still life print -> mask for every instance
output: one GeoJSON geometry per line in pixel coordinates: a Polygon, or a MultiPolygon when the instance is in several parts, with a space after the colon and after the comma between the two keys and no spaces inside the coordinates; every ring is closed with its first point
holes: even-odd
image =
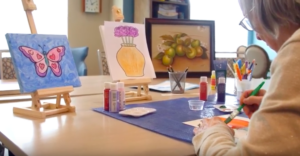
{"type": "Polygon", "coordinates": [[[201,26],[203,27],[195,26],[167,26],[170,28],[166,28],[163,26],[155,26],[152,31],[154,35],[153,34],[152,41],[152,59],[155,71],[166,71],[166,67],[171,66],[176,69],[182,71],[188,67],[190,71],[210,71],[210,51],[209,47],[210,43],[209,31],[209,27],[201,26]],[[169,31],[171,30],[177,30],[175,31],[169,31]]]}

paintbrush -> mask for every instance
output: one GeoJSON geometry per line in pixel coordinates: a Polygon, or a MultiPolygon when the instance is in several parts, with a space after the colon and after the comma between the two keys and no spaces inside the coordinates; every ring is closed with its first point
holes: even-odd
{"type": "MultiPolygon", "coordinates": [[[[245,105],[246,104],[241,104],[243,105],[240,105],[238,109],[232,112],[229,116],[225,121],[226,124],[230,123],[241,111],[245,105]]],[[[264,84],[265,82],[263,81],[256,89],[251,92],[250,96],[253,96],[257,95],[257,94],[264,84]]]]}

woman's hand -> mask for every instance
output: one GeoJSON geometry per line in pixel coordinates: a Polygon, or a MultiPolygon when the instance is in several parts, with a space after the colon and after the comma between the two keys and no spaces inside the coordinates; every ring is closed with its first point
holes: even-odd
{"type": "MultiPolygon", "coordinates": [[[[208,129],[209,128],[219,124],[223,124],[223,125],[227,126],[224,121],[223,121],[218,117],[214,117],[209,119],[208,118],[204,119],[202,119],[200,125],[199,123],[199,127],[195,128],[193,132],[194,132],[195,135],[199,133],[201,133],[208,129]]],[[[234,136],[234,132],[233,129],[232,129],[229,127],[228,127],[231,131],[234,136]]]]}
{"type": "Polygon", "coordinates": [[[253,90],[248,90],[246,91],[242,94],[242,95],[240,99],[240,104],[245,104],[244,108],[243,109],[246,115],[250,118],[251,118],[252,114],[256,111],[258,110],[260,104],[261,104],[264,94],[265,96],[266,91],[264,90],[260,90],[256,96],[250,96],[250,95],[253,90]]]}

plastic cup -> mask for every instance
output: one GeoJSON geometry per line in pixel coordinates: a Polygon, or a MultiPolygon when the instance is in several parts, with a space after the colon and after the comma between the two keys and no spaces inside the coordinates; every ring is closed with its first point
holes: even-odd
{"type": "Polygon", "coordinates": [[[194,111],[201,110],[202,110],[204,105],[205,101],[199,100],[190,100],[188,101],[190,110],[196,110],[194,111]]]}
{"type": "Polygon", "coordinates": [[[235,78],[235,85],[236,97],[238,101],[239,101],[242,94],[246,91],[251,89],[251,81],[249,81],[245,79],[244,78],[241,82],[239,79],[235,78]]]}

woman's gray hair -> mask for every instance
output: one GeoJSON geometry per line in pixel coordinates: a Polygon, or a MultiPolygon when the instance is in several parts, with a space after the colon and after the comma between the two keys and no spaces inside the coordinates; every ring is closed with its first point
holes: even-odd
{"type": "Polygon", "coordinates": [[[271,35],[277,38],[278,34],[278,30],[280,26],[296,25],[300,27],[300,0],[239,0],[241,8],[242,8],[244,15],[252,14],[257,20],[261,25],[263,29],[269,33],[271,35]]]}

